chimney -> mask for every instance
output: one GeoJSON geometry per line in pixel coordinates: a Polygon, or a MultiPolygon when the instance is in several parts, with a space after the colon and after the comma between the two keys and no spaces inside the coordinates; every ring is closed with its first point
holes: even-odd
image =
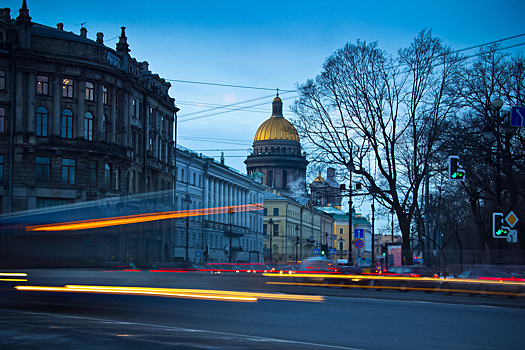
{"type": "Polygon", "coordinates": [[[57,23],[56,27],[58,28],[56,29],[63,30],[64,24],[60,22],[61,23],[57,23]]]}
{"type": "Polygon", "coordinates": [[[96,42],[100,44],[103,44],[104,41],[103,40],[104,34],[102,32],[98,32],[96,35],[97,37],[96,42]]]}
{"type": "Polygon", "coordinates": [[[11,22],[10,8],[7,8],[7,7],[3,9],[0,9],[1,12],[2,10],[2,19],[8,24],[12,23],[11,22]]]}
{"type": "Polygon", "coordinates": [[[81,27],[80,32],[80,36],[84,38],[87,38],[87,29],[85,27],[81,27]]]}

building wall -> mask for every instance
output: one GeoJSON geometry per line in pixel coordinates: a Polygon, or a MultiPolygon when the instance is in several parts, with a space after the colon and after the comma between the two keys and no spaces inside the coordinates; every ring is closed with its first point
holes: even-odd
{"type": "Polygon", "coordinates": [[[262,250],[263,186],[253,178],[240,173],[235,170],[206,157],[179,146],[177,153],[177,179],[175,195],[176,210],[216,209],[204,215],[191,217],[188,221],[181,219],[177,220],[176,229],[174,255],[176,259],[185,259],[186,253],[186,232],[189,232],[188,258],[196,263],[213,262],[263,262],[262,250]],[[242,209],[245,204],[253,204],[252,210],[242,209]],[[203,254],[207,249],[208,255],[203,254]]]}

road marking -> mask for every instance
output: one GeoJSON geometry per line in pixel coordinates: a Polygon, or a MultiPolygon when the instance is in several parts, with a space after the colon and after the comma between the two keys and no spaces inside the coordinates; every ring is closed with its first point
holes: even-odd
{"type": "MultiPolygon", "coordinates": [[[[347,347],[313,343],[282,339],[264,337],[241,334],[194,329],[150,324],[125,321],[117,321],[88,317],[44,313],[8,310],[8,312],[30,315],[45,316],[59,318],[66,318],[98,322],[106,324],[125,325],[130,325],[153,328],[178,332],[189,332],[209,334],[232,338],[233,339],[242,338],[249,341],[285,344],[290,344],[290,346],[298,345],[317,347],[324,349],[358,350],[365,350],[360,348],[347,347]]],[[[157,342],[153,340],[141,339],[140,340],[144,341],[157,342]]],[[[120,336],[131,336],[128,334],[120,334],[120,336]]],[[[119,334],[115,334],[115,336],[119,336],[119,334]]]]}

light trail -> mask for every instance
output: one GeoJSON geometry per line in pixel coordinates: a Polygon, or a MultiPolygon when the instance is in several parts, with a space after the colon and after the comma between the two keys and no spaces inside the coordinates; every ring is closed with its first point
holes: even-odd
{"type": "Polygon", "coordinates": [[[27,226],[25,231],[66,231],[81,230],[114,226],[148,222],[171,219],[190,217],[194,216],[211,215],[233,212],[241,212],[262,210],[264,204],[258,203],[256,204],[249,204],[210,208],[163,212],[134,215],[88,220],[42,225],[27,226]]]}
{"type": "Polygon", "coordinates": [[[85,293],[111,294],[130,295],[141,295],[195,299],[246,302],[255,302],[260,299],[288,301],[323,302],[324,298],[320,296],[282,294],[258,293],[212,290],[190,289],[157,288],[139,287],[98,286],[81,285],[67,285],[63,287],[31,286],[16,286],[16,290],[25,291],[62,292],[85,293]]]}

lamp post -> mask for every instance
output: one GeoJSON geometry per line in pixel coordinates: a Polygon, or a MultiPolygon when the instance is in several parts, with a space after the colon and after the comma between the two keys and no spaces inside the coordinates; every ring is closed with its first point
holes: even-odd
{"type": "Polygon", "coordinates": [[[192,204],[191,196],[188,194],[187,193],[183,201],[188,204],[185,206],[187,207],[186,218],[186,237],[185,256],[185,260],[188,261],[189,261],[189,206],[191,202],[192,204]]]}
{"type": "Polygon", "coordinates": [[[349,237],[348,260],[348,265],[353,267],[352,248],[352,230],[353,232],[352,226],[353,228],[352,221],[352,209],[353,205],[352,196],[352,174],[355,170],[355,167],[351,158],[346,164],[346,167],[349,173],[349,178],[350,176],[349,183],[349,237]]]}
{"type": "MultiPolygon", "coordinates": [[[[496,118],[494,127],[496,142],[496,204],[496,208],[495,212],[501,212],[501,152],[502,154],[500,135],[500,111],[503,106],[503,102],[499,97],[491,101],[492,106],[496,111],[496,118]]],[[[502,249],[502,242],[499,238],[497,242],[496,255],[496,264],[503,264],[502,249]]]]}
{"type": "Polygon", "coordinates": [[[268,224],[270,227],[270,262],[274,261],[273,260],[273,256],[272,251],[273,247],[272,243],[273,229],[273,220],[270,218],[268,222],[268,224]]]}
{"type": "Polygon", "coordinates": [[[371,256],[372,262],[374,265],[375,266],[375,242],[375,198],[376,197],[372,196],[372,203],[371,207],[372,213],[372,232],[371,251],[372,249],[371,256]]]}
{"type": "Polygon", "coordinates": [[[295,260],[297,263],[298,259],[298,253],[299,237],[299,229],[298,225],[296,225],[295,232],[296,232],[296,236],[295,251],[295,260]]]}
{"type": "Polygon", "coordinates": [[[230,240],[230,254],[229,261],[231,265],[233,262],[232,236],[233,236],[232,227],[232,219],[233,211],[231,207],[228,209],[229,219],[229,224],[230,228],[229,232],[230,240]]]}
{"type": "Polygon", "coordinates": [[[395,212],[394,209],[392,209],[390,210],[391,218],[391,242],[394,243],[394,231],[393,222],[394,222],[393,220],[395,212]]]}

